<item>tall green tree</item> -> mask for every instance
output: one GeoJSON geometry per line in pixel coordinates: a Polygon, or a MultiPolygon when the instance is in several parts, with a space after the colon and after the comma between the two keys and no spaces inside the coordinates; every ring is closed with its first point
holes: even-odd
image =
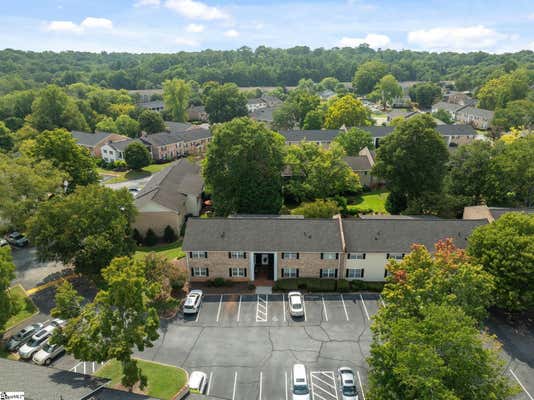
{"type": "Polygon", "coordinates": [[[14,140],[13,135],[9,128],[3,123],[5,122],[0,121],[0,151],[7,152],[11,151],[14,146],[14,140]]]}
{"type": "Polygon", "coordinates": [[[426,192],[441,192],[443,180],[446,173],[446,163],[448,159],[448,150],[442,138],[435,128],[435,124],[431,116],[425,114],[416,116],[404,121],[397,126],[394,131],[380,142],[380,146],[377,150],[377,160],[373,168],[373,174],[384,179],[388,188],[394,192],[407,196],[408,200],[415,198],[426,192]]]}
{"type": "Polygon", "coordinates": [[[2,331],[5,324],[11,316],[13,305],[12,301],[7,290],[11,286],[11,282],[15,277],[15,273],[14,275],[15,268],[11,254],[11,250],[9,246],[0,247],[0,331],[2,331]]]}
{"type": "Polygon", "coordinates": [[[89,128],[75,101],[65,93],[63,89],[54,85],[48,85],[39,92],[32,105],[31,124],[39,131],[63,128],[70,130],[83,130],[87,131],[89,128]]]}
{"type": "Polygon", "coordinates": [[[221,215],[227,215],[233,213],[258,213],[277,214],[282,204],[282,197],[281,193],[282,183],[281,172],[283,164],[284,140],[282,136],[266,128],[263,124],[253,121],[248,118],[239,118],[214,127],[212,141],[209,145],[207,153],[203,166],[203,174],[209,189],[211,190],[216,212],[221,215]]]}
{"type": "Polygon", "coordinates": [[[65,349],[77,359],[101,362],[113,359],[118,360],[122,366],[122,376],[121,383],[130,389],[138,382],[143,389],[147,384],[147,378],[143,375],[136,362],[132,357],[134,350],[142,351],[147,347],[152,347],[153,343],[158,337],[159,318],[153,304],[154,297],[158,291],[158,285],[147,280],[143,263],[126,257],[121,257],[113,260],[108,267],[102,270],[102,276],[106,284],[106,289],[98,292],[93,302],[88,304],[79,310],[77,315],[71,318],[64,329],[57,334],[53,341],[65,344],[65,349]]]}
{"type": "Polygon", "coordinates": [[[365,62],[359,66],[356,71],[353,79],[352,84],[355,89],[357,94],[362,95],[370,93],[374,88],[381,78],[387,74],[387,67],[383,62],[373,60],[365,62]]]}
{"type": "Polygon", "coordinates": [[[96,167],[96,160],[89,154],[88,150],[77,144],[75,140],[69,132],[63,129],[57,129],[52,131],[45,131],[36,137],[35,141],[28,146],[28,153],[38,161],[47,160],[54,166],[60,170],[66,172],[69,176],[68,180],[70,191],[79,185],[86,185],[97,182],[99,177],[96,167]]]}
{"type": "Polygon", "coordinates": [[[372,124],[372,121],[370,115],[370,111],[363,105],[361,101],[355,98],[351,95],[346,95],[340,98],[339,98],[332,102],[326,111],[324,125],[328,129],[337,129],[343,126],[347,127],[364,126],[368,126],[372,124]]]}
{"type": "Polygon", "coordinates": [[[321,129],[324,121],[324,113],[322,110],[318,109],[316,110],[312,110],[307,113],[304,120],[303,125],[303,129],[308,130],[317,130],[321,129]]]}
{"type": "Polygon", "coordinates": [[[416,84],[410,88],[409,93],[411,100],[417,102],[420,108],[425,109],[431,108],[432,104],[440,99],[442,92],[441,88],[437,84],[430,82],[426,82],[424,83],[416,84]]]}
{"type": "Polygon", "coordinates": [[[123,114],[118,116],[115,121],[116,131],[118,133],[133,138],[138,138],[141,129],[139,122],[127,115],[123,114]]]}
{"type": "Polygon", "coordinates": [[[139,170],[151,164],[152,159],[151,155],[149,151],[145,145],[139,142],[134,141],[127,146],[124,153],[125,161],[129,168],[135,170],[139,170]]]}
{"type": "Polygon", "coordinates": [[[182,122],[187,121],[187,113],[186,111],[189,105],[189,101],[191,94],[191,87],[185,80],[179,79],[174,79],[170,80],[163,81],[163,96],[165,109],[170,111],[173,121],[182,122]]]}
{"type": "Polygon", "coordinates": [[[141,130],[147,132],[145,133],[151,134],[165,131],[165,125],[162,117],[160,113],[148,109],[141,112],[138,119],[141,130]]]}
{"type": "Polygon", "coordinates": [[[37,248],[39,258],[43,260],[57,260],[67,264],[73,264],[79,272],[91,275],[97,275],[114,257],[131,254],[134,248],[134,244],[131,238],[131,228],[136,212],[131,195],[125,189],[116,191],[96,184],[87,186],[80,186],[71,194],[67,196],[57,196],[41,204],[38,210],[30,219],[28,232],[30,239],[37,248]]]}
{"type": "Polygon", "coordinates": [[[112,117],[104,117],[103,119],[98,122],[95,126],[96,131],[103,132],[117,133],[117,127],[112,117]]]}
{"type": "Polygon", "coordinates": [[[234,118],[246,116],[248,113],[246,105],[247,101],[246,96],[240,92],[236,84],[231,83],[227,83],[222,85],[219,85],[210,90],[205,102],[206,112],[208,113],[210,123],[217,123],[230,121],[234,118]]]}
{"type": "Polygon", "coordinates": [[[84,300],[84,297],[79,295],[75,288],[73,286],[68,280],[64,280],[57,288],[55,296],[55,306],[51,311],[51,315],[56,318],[60,318],[66,320],[77,317],[81,312],[84,300]]]}
{"type": "Polygon", "coordinates": [[[511,101],[523,99],[527,96],[529,88],[529,74],[526,70],[520,69],[508,74],[504,74],[497,78],[491,79],[484,84],[477,93],[480,108],[493,110],[499,107],[504,108],[511,101]]]}
{"type": "Polygon", "coordinates": [[[345,152],[347,156],[357,156],[361,150],[365,147],[372,149],[374,148],[373,139],[370,133],[363,129],[356,128],[352,128],[346,131],[341,131],[340,134],[336,136],[335,141],[341,145],[345,152]]]}
{"type": "Polygon", "coordinates": [[[375,88],[375,91],[384,109],[386,108],[388,104],[391,104],[394,99],[400,97],[402,94],[402,89],[398,82],[394,76],[389,74],[382,77],[377,84],[375,88]]]}
{"type": "Polygon", "coordinates": [[[297,215],[302,215],[306,218],[331,218],[342,210],[335,200],[318,199],[312,202],[305,202],[303,203],[292,211],[292,214],[297,215]]]}
{"type": "Polygon", "coordinates": [[[290,196],[298,202],[305,201],[311,201],[317,198],[323,199],[351,192],[358,192],[361,188],[358,175],[354,173],[344,160],[345,153],[340,145],[334,144],[329,149],[325,149],[314,143],[304,142],[297,146],[289,146],[285,162],[286,166],[291,172],[291,176],[284,185],[284,192],[286,196],[290,196]]]}
{"type": "Polygon", "coordinates": [[[507,131],[513,128],[520,128],[531,129],[534,124],[534,101],[526,99],[522,100],[517,100],[511,101],[503,108],[497,108],[495,111],[492,126],[500,131],[507,131]]]}
{"type": "Polygon", "coordinates": [[[534,284],[534,216],[523,213],[509,213],[501,216],[496,222],[476,228],[469,238],[467,252],[482,265],[486,271],[493,275],[496,285],[495,298],[498,306],[510,311],[521,311],[531,309],[534,305],[534,292],[532,288],[534,284]]]}

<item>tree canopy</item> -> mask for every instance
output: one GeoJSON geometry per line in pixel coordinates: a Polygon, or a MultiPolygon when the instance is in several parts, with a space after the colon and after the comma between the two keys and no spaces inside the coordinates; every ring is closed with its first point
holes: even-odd
{"type": "Polygon", "coordinates": [[[139,114],[139,119],[140,129],[146,133],[151,134],[165,131],[165,125],[162,116],[158,112],[146,109],[139,114]]]}
{"type": "Polygon", "coordinates": [[[342,131],[336,136],[335,141],[341,145],[345,152],[347,156],[357,156],[362,149],[366,147],[370,149],[374,149],[373,139],[370,133],[363,129],[356,128],[352,128],[346,131],[342,131]]]}
{"type": "Polygon", "coordinates": [[[352,84],[355,89],[357,94],[362,95],[370,93],[375,87],[381,78],[387,74],[387,65],[380,61],[372,60],[374,61],[368,61],[358,66],[353,79],[352,84]]]}
{"type": "Polygon", "coordinates": [[[187,121],[187,113],[186,111],[189,105],[189,99],[191,95],[191,86],[185,81],[181,79],[173,79],[171,80],[167,80],[163,82],[163,96],[165,109],[169,111],[173,121],[182,122],[187,121]]]}
{"type": "Polygon", "coordinates": [[[209,91],[205,101],[206,112],[208,113],[210,123],[216,123],[231,121],[233,118],[246,116],[248,113],[246,105],[248,103],[245,95],[239,91],[238,87],[233,83],[228,83],[223,85],[217,85],[209,91]]]}
{"type": "Polygon", "coordinates": [[[150,153],[146,146],[143,143],[134,141],[127,146],[124,153],[124,156],[126,163],[130,169],[139,170],[151,164],[152,158],[150,153]]]}
{"type": "Polygon", "coordinates": [[[11,250],[9,246],[0,247],[0,331],[3,332],[4,325],[11,315],[12,307],[12,301],[7,290],[11,286],[11,282],[15,277],[15,273],[14,275],[15,268],[11,254],[11,250]]]}
{"type": "Polygon", "coordinates": [[[346,95],[333,101],[328,108],[325,115],[324,127],[328,129],[338,129],[344,126],[348,128],[358,126],[367,126],[372,124],[369,110],[363,105],[361,101],[355,98],[351,95],[346,95]]]}

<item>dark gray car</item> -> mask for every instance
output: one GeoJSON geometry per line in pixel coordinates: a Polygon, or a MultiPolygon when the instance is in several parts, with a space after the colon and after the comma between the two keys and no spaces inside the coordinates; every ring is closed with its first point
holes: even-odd
{"type": "Polygon", "coordinates": [[[17,350],[32,337],[32,335],[44,327],[42,323],[35,323],[27,326],[25,328],[18,332],[10,338],[6,345],[7,351],[13,352],[17,350]]]}

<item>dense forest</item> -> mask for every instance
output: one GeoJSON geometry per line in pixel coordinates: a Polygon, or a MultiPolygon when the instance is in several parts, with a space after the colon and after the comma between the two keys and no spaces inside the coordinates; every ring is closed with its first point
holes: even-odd
{"type": "Polygon", "coordinates": [[[117,89],[140,89],[161,87],[163,80],[175,78],[191,80],[201,83],[208,81],[233,82],[240,86],[265,86],[296,85],[301,78],[309,78],[316,82],[326,77],[334,77],[341,81],[351,81],[357,68],[365,61],[374,60],[383,62],[398,81],[419,80],[425,81],[454,80],[458,90],[474,89],[489,79],[511,71],[518,67],[534,68],[534,52],[530,51],[502,54],[491,54],[483,52],[459,53],[434,53],[405,50],[374,50],[365,45],[355,48],[311,49],[305,46],[282,49],[278,49],[261,46],[254,50],[248,47],[227,51],[206,50],[199,52],[182,52],[171,54],[92,53],[82,52],[29,52],[7,49],[0,52],[0,95],[15,90],[27,89],[52,83],[64,86],[79,82],[117,89]]]}

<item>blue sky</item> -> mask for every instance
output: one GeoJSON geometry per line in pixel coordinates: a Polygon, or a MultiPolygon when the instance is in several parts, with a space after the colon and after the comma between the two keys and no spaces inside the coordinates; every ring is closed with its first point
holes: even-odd
{"type": "Polygon", "coordinates": [[[530,0],[497,1],[493,0],[345,0],[341,1],[267,0],[259,1],[241,0],[0,0],[0,47],[28,50],[55,50],[158,52],[194,51],[207,48],[216,49],[233,49],[246,45],[254,48],[260,45],[287,48],[298,44],[313,47],[356,46],[364,41],[374,48],[385,48],[442,51],[464,51],[481,50],[499,53],[524,49],[534,50],[534,2],[530,0]]]}

